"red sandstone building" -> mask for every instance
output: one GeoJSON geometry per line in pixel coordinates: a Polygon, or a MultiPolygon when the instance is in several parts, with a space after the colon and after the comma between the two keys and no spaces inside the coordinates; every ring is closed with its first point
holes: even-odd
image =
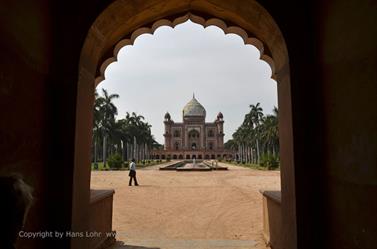
{"type": "Polygon", "coordinates": [[[187,103],[183,109],[183,122],[178,123],[173,121],[169,113],[167,112],[164,117],[165,132],[164,135],[165,139],[164,150],[155,150],[152,156],[156,159],[165,159],[169,158],[174,159],[228,159],[232,158],[232,151],[226,150],[224,149],[223,114],[219,112],[214,122],[205,122],[206,114],[206,110],[197,100],[194,95],[193,98],[187,103]]]}

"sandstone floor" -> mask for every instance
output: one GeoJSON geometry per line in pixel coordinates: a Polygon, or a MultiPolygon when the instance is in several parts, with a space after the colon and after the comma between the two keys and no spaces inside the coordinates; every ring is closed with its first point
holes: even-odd
{"type": "Polygon", "coordinates": [[[117,249],[242,249],[251,248],[262,249],[266,248],[262,235],[262,197],[258,190],[263,189],[275,190],[280,188],[280,171],[260,171],[234,166],[229,166],[229,171],[191,172],[159,171],[157,166],[138,170],[137,175],[140,186],[128,187],[128,171],[111,171],[92,172],[91,185],[93,189],[115,188],[113,222],[113,229],[117,231],[117,249]]]}

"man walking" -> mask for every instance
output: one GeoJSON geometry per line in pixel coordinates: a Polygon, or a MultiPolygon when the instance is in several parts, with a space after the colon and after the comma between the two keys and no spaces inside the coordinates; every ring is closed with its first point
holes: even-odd
{"type": "Polygon", "coordinates": [[[129,182],[129,186],[132,186],[132,179],[134,179],[134,185],[137,186],[138,186],[137,180],[136,177],[136,166],[135,159],[132,159],[130,164],[129,165],[130,172],[129,173],[129,178],[130,176],[129,182]]]}

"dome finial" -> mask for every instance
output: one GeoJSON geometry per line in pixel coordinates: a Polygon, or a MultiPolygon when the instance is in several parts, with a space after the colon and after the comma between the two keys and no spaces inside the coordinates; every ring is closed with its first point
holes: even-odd
{"type": "Polygon", "coordinates": [[[193,97],[195,100],[195,95],[193,91],[193,97]]]}

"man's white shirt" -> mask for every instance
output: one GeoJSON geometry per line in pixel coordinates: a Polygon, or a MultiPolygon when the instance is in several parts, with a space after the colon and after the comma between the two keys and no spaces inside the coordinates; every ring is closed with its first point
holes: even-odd
{"type": "Polygon", "coordinates": [[[136,171],[136,163],[135,162],[131,162],[129,166],[130,170],[132,170],[136,171]]]}

